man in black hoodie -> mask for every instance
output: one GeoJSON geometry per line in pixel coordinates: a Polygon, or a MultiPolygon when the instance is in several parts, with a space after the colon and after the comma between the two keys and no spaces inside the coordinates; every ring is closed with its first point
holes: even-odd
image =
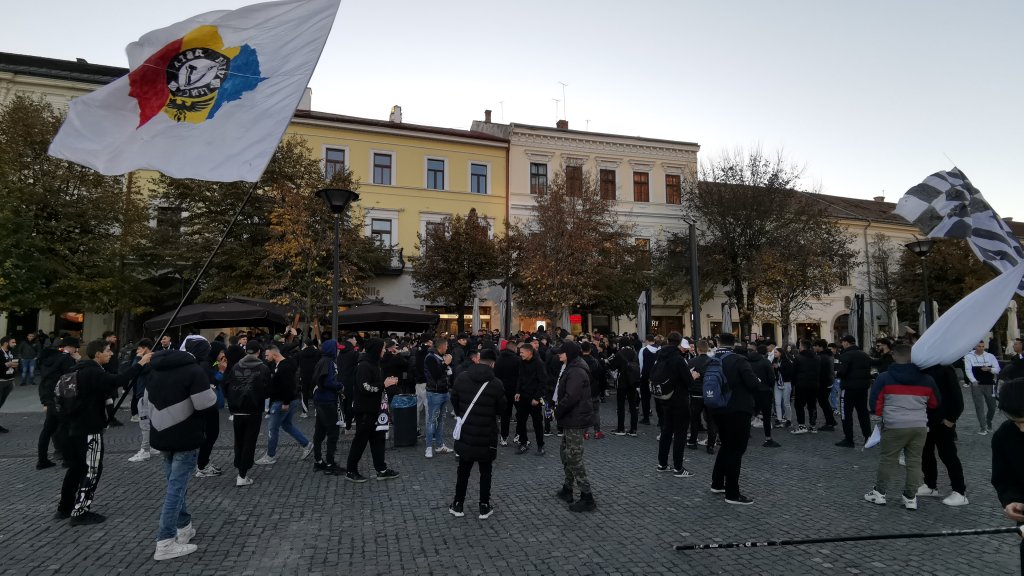
{"type": "Polygon", "coordinates": [[[74,368],[77,392],[76,399],[60,398],[56,400],[68,433],[64,456],[69,465],[62,486],[56,516],[59,520],[69,518],[72,526],[101,523],[105,520],[105,516],[89,511],[102,473],[103,447],[103,431],[107,423],[106,401],[116,389],[127,385],[151,359],[152,354],[143,355],[138,364],[123,373],[115,375],[106,372],[103,366],[112,360],[113,354],[109,343],[102,340],[96,340],[86,345],[86,359],[79,361],[74,368]]]}
{"type": "Polygon", "coordinates": [[[344,473],[344,469],[337,466],[335,460],[339,431],[337,412],[339,397],[342,387],[337,378],[337,367],[336,360],[338,347],[336,339],[328,339],[321,344],[321,356],[314,370],[312,377],[314,383],[313,400],[315,408],[315,424],[313,441],[314,449],[314,469],[329,475],[336,475],[344,473]],[[326,460],[322,459],[321,447],[326,439],[326,460]]]}
{"type": "Polygon", "coordinates": [[[540,359],[536,356],[537,352],[532,343],[527,342],[520,345],[519,350],[521,361],[518,374],[518,382],[514,399],[517,404],[517,437],[519,444],[517,454],[526,454],[529,450],[529,441],[527,435],[527,420],[532,419],[537,445],[537,455],[544,456],[544,428],[542,410],[542,401],[546,392],[547,374],[546,368],[540,359]]]}
{"type": "Polygon", "coordinates": [[[254,482],[247,474],[254,464],[256,446],[262,421],[263,407],[270,384],[270,370],[260,358],[261,346],[256,339],[247,341],[246,348],[246,355],[232,368],[227,380],[227,399],[229,408],[233,416],[234,440],[234,465],[237,469],[236,488],[250,485],[254,482]]]}
{"type": "Polygon", "coordinates": [[[856,410],[861,431],[866,443],[871,433],[870,414],[868,410],[868,395],[872,382],[871,374],[872,360],[870,356],[856,345],[856,338],[851,335],[845,335],[840,341],[843,351],[840,355],[837,373],[840,382],[842,397],[844,439],[834,445],[853,449],[855,445],[853,438],[853,414],[856,410]]]}
{"type": "Polygon", "coordinates": [[[799,342],[800,350],[795,361],[795,404],[794,409],[797,416],[798,426],[791,431],[792,434],[816,433],[817,415],[817,396],[821,378],[821,363],[814,351],[810,340],[804,339],[799,342]],[[805,408],[807,415],[807,425],[805,425],[805,408]]]}
{"type": "Polygon", "coordinates": [[[342,410],[344,417],[345,430],[351,429],[354,417],[353,408],[353,402],[356,395],[354,384],[356,377],[356,367],[359,360],[358,336],[354,333],[349,333],[344,341],[338,341],[337,369],[337,376],[343,387],[342,410]]]}
{"type": "MultiPolygon", "coordinates": [[[[662,425],[658,448],[658,472],[672,471],[676,477],[683,478],[691,477],[692,473],[683,467],[684,449],[690,417],[689,406],[689,390],[693,380],[692,374],[684,356],[684,340],[679,332],[670,332],[667,345],[660,348],[655,356],[646,360],[652,363],[648,373],[656,386],[664,386],[663,382],[666,378],[670,383],[672,394],[667,400],[662,400],[662,425]],[[670,448],[672,449],[673,467],[669,469],[668,460],[670,448]]],[[[689,348],[688,342],[685,351],[689,348]]]]}
{"type": "Polygon", "coordinates": [[[724,333],[718,336],[718,347],[713,355],[721,361],[723,374],[731,392],[731,396],[726,407],[712,410],[722,444],[717,456],[712,475],[711,489],[712,493],[724,493],[726,502],[730,504],[748,505],[754,502],[739,492],[739,480],[743,455],[746,449],[750,434],[751,418],[754,411],[754,401],[753,396],[757,388],[757,378],[754,374],[746,357],[732,352],[735,342],[735,336],[730,333],[724,333]]]}
{"type": "Polygon", "coordinates": [[[937,488],[938,477],[937,464],[935,456],[936,452],[946,468],[950,479],[952,492],[943,500],[943,504],[950,506],[962,506],[969,503],[966,497],[966,486],[962,464],[957,454],[955,425],[964,408],[963,398],[956,373],[952,366],[935,365],[922,371],[933,378],[939,391],[940,403],[937,408],[928,410],[928,433],[922,455],[922,468],[924,484],[918,489],[917,496],[932,497],[941,496],[937,488]]]}
{"type": "Polygon", "coordinates": [[[485,349],[480,352],[479,361],[465,369],[456,377],[450,396],[451,402],[456,415],[463,420],[458,436],[455,440],[455,449],[459,457],[455,497],[448,512],[457,517],[464,516],[464,502],[470,474],[474,463],[478,465],[480,473],[479,506],[479,519],[487,519],[493,512],[490,497],[492,466],[497,454],[497,416],[503,413],[506,402],[505,385],[495,374],[494,367],[497,357],[493,349],[485,349]]]}
{"type": "Polygon", "coordinates": [[[60,415],[55,404],[55,386],[61,376],[71,371],[81,357],[78,352],[79,344],[78,338],[68,337],[61,342],[61,348],[54,350],[44,350],[40,357],[41,365],[41,381],[38,388],[39,397],[45,413],[44,425],[39,437],[37,449],[38,453],[36,469],[45,469],[55,465],[47,456],[51,437],[53,441],[55,450],[63,452],[66,441],[66,427],[61,428],[60,415]]]}
{"type": "Polygon", "coordinates": [[[613,433],[618,436],[628,435],[633,437],[637,436],[638,408],[637,388],[639,384],[640,372],[639,360],[631,341],[628,337],[624,336],[618,340],[618,348],[614,356],[608,361],[608,368],[618,372],[616,383],[617,411],[617,426],[613,433]],[[628,431],[624,428],[625,418],[625,413],[627,402],[630,415],[630,426],[628,431]]]}
{"type": "Polygon", "coordinates": [[[196,534],[185,500],[190,475],[196,469],[199,449],[203,443],[205,432],[204,412],[215,405],[217,397],[201,364],[205,363],[210,351],[210,344],[202,336],[190,336],[185,342],[185,351],[167,350],[154,354],[148,379],[143,393],[145,404],[149,407],[150,433],[149,441],[152,447],[162,451],[167,482],[164,502],[161,511],[154,559],[159,561],[188,555],[198,548],[189,542],[196,534]]]}
{"type": "Polygon", "coordinates": [[[773,391],[776,381],[776,375],[771,363],[766,357],[768,348],[764,345],[758,345],[754,352],[747,352],[748,359],[754,373],[758,380],[757,389],[755,393],[755,405],[757,410],[761,415],[765,439],[762,446],[768,448],[774,448],[782,446],[772,439],[772,415],[773,391]]]}
{"type": "Polygon", "coordinates": [[[512,411],[515,406],[516,389],[518,382],[521,359],[518,355],[515,342],[508,342],[504,350],[497,355],[497,360],[493,369],[496,377],[500,379],[504,386],[506,401],[499,415],[501,422],[499,442],[501,446],[507,446],[510,429],[512,411]]]}
{"type": "Polygon", "coordinates": [[[587,365],[580,357],[580,347],[571,340],[566,340],[556,350],[558,358],[563,362],[564,367],[556,383],[552,396],[555,406],[555,416],[563,430],[563,437],[560,449],[561,461],[563,465],[564,479],[561,489],[556,496],[570,503],[569,510],[576,512],[589,512],[597,509],[584,464],[584,451],[583,436],[592,419],[592,404],[590,398],[590,380],[587,365]],[[579,501],[573,502],[573,486],[578,486],[580,490],[579,501]]]}
{"type": "Polygon", "coordinates": [[[386,480],[399,477],[399,473],[388,467],[384,459],[386,433],[387,427],[378,430],[378,417],[384,392],[398,384],[398,378],[394,376],[385,378],[380,365],[381,359],[385,352],[385,341],[379,338],[371,338],[365,342],[364,351],[357,364],[354,382],[355,397],[353,403],[353,410],[357,428],[355,437],[348,456],[346,479],[358,483],[364,482],[368,479],[359,474],[358,464],[368,443],[369,443],[377,480],[386,480]]]}
{"type": "Polygon", "coordinates": [[[819,383],[817,395],[818,405],[822,412],[826,424],[817,430],[822,431],[835,431],[836,421],[830,401],[831,391],[835,376],[835,359],[827,341],[823,339],[814,340],[813,350],[818,356],[820,367],[819,383]]]}

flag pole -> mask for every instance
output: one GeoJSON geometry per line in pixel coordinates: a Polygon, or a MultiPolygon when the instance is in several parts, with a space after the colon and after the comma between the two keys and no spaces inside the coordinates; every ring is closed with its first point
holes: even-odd
{"type": "MultiPolygon", "coordinates": [[[[249,189],[214,249],[207,258],[193,281],[157,338],[157,343],[167,333],[193,291],[199,283],[212,261],[223,245],[235,224],[252,197],[261,179],[257,179],[249,189]]],[[[107,424],[112,420],[130,392],[134,387],[136,376],[124,390],[120,397],[108,415],[107,424]]]]}
{"type": "Polygon", "coordinates": [[[1024,538],[1024,526],[1017,527],[957,530],[945,530],[937,532],[930,532],[868,535],[803,539],[775,540],[740,542],[676,545],[672,548],[677,551],[685,551],[715,549],[744,548],[772,547],[798,545],[879,540],[928,538],[935,537],[970,536],[1017,533],[1024,538]]]}

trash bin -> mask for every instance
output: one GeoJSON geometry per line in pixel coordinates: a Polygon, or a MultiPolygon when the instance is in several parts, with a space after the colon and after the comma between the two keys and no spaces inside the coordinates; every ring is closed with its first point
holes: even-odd
{"type": "Polygon", "coordinates": [[[397,447],[416,445],[417,440],[417,425],[416,396],[412,394],[400,394],[393,397],[391,403],[391,414],[394,428],[393,445],[397,447]]]}

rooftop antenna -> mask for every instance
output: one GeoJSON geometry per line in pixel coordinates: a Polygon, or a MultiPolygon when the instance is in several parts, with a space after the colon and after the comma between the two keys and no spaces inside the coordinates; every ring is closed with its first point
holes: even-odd
{"type": "Polygon", "coordinates": [[[503,106],[503,101],[499,101],[500,108],[501,114],[501,122],[504,123],[503,106]]]}
{"type": "Polygon", "coordinates": [[[586,130],[589,131],[589,127],[590,119],[587,119],[586,122],[586,130]]]}
{"type": "Polygon", "coordinates": [[[562,103],[563,119],[567,119],[567,113],[566,108],[567,110],[566,102],[567,104],[565,89],[568,85],[564,82],[558,81],[559,85],[561,83],[563,96],[562,103]]]}
{"type": "Polygon", "coordinates": [[[553,98],[552,100],[555,102],[556,122],[559,120],[558,107],[561,100],[553,98]]]}

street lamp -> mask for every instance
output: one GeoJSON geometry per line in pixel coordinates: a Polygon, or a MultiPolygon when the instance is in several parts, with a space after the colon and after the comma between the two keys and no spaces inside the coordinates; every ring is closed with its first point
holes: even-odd
{"type": "Polygon", "coordinates": [[[338,317],[340,282],[340,228],[341,218],[350,203],[359,200],[359,194],[351,190],[330,188],[318,190],[317,195],[323,198],[328,208],[334,216],[333,269],[332,292],[332,338],[338,339],[338,317]]]}
{"type": "Polygon", "coordinates": [[[925,321],[927,326],[921,330],[922,334],[926,328],[931,326],[934,320],[933,315],[933,310],[929,291],[927,266],[925,259],[936,242],[930,238],[909,243],[905,245],[906,248],[921,259],[924,293],[924,307],[925,321]]]}

